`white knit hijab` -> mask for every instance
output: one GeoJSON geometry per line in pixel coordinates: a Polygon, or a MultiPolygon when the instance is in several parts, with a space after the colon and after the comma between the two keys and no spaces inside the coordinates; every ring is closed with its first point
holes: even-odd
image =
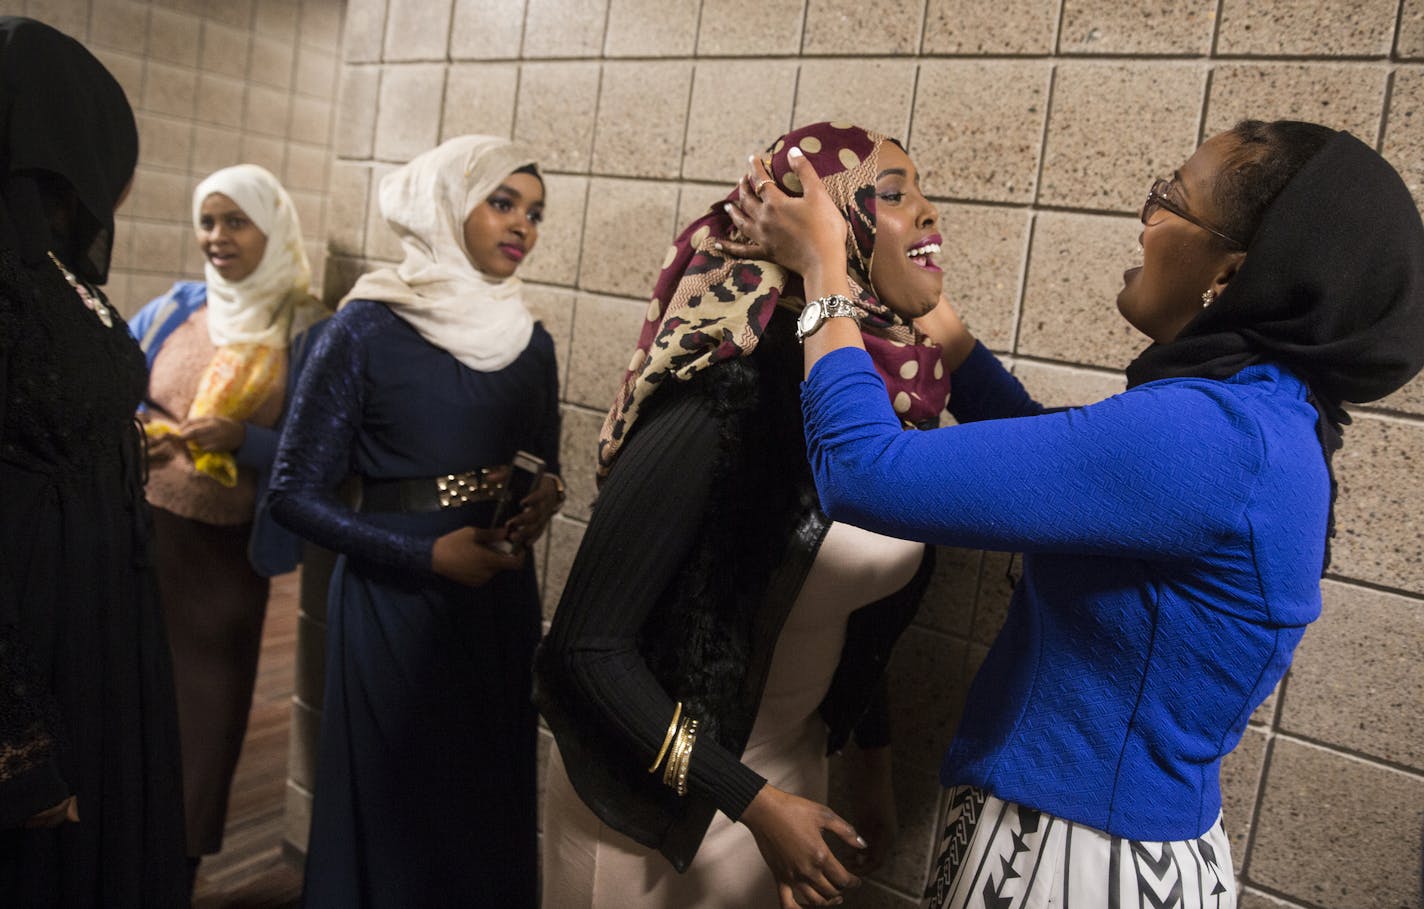
{"type": "Polygon", "coordinates": [[[382,216],[401,241],[405,257],[398,267],[381,269],[361,277],[340,305],[359,298],[383,302],[432,344],[446,350],[465,366],[483,372],[497,371],[511,364],[531,341],[533,319],[522,299],[522,285],[517,277],[493,279],[476,270],[464,245],[464,224],[468,216],[511,172],[536,162],[530,150],[497,136],[460,136],[447,141],[387,175],[380,183],[379,199],[382,216]]]}
{"type": "Polygon", "coordinates": [[[310,293],[310,267],[302,242],[300,223],[289,194],[268,170],[254,164],[240,164],[214,172],[197,186],[192,197],[194,228],[199,226],[202,204],[211,194],[220,193],[231,199],[266,237],[267,243],[262,259],[250,275],[233,283],[222,277],[210,262],[204,266],[207,289],[207,326],[212,343],[219,347],[235,344],[250,344],[285,349],[294,330],[300,331],[323,314],[310,293]]]}

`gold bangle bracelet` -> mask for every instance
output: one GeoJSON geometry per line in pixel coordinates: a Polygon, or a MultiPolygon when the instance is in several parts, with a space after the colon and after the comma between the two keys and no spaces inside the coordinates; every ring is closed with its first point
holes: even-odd
{"type": "Polygon", "coordinates": [[[680,727],[670,753],[663,776],[663,782],[680,796],[685,796],[687,789],[687,778],[691,754],[695,743],[698,725],[698,721],[688,716],[680,727]]]}
{"type": "Polygon", "coordinates": [[[663,783],[674,788],[680,754],[686,743],[685,725],[680,729],[670,751],[663,775],[663,783]]]}
{"type": "Polygon", "coordinates": [[[648,769],[648,773],[655,773],[658,767],[662,763],[677,730],[682,710],[682,702],[678,701],[664,740],[655,760],[648,769]]]}
{"type": "Polygon", "coordinates": [[[686,744],[686,722],[684,721],[678,732],[668,756],[663,775],[663,783],[674,788],[680,755],[686,744]]]}
{"type": "Polygon", "coordinates": [[[691,720],[689,726],[685,746],[680,756],[676,785],[677,795],[681,797],[687,794],[687,780],[689,772],[691,755],[695,744],[697,729],[697,720],[691,720]]]}

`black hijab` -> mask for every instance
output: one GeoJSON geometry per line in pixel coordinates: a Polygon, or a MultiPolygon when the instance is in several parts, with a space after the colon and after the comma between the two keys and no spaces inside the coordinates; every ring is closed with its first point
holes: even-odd
{"type": "MultiPolygon", "coordinates": [[[[1164,378],[1191,377],[1226,379],[1252,363],[1275,362],[1291,370],[1307,384],[1319,415],[1317,431],[1329,466],[1349,418],[1342,404],[1374,401],[1404,386],[1424,365],[1424,227],[1417,206],[1399,175],[1380,155],[1348,133],[1338,132],[1303,166],[1268,207],[1240,269],[1221,296],[1170,342],[1147,347],[1127,368],[1128,387],[1164,378]]],[[[1334,477],[1331,471],[1332,505],[1329,533],[1333,534],[1334,477]]]]}
{"type": "Polygon", "coordinates": [[[137,159],[138,137],[132,110],[119,84],[97,59],[76,40],[40,22],[22,17],[0,17],[0,249],[13,250],[28,264],[35,264],[51,249],[76,275],[98,285],[106,281],[112,244],[114,207],[132,176],[137,159]],[[45,194],[56,186],[71,189],[77,202],[76,215],[67,236],[56,236],[51,230],[45,194]]]}

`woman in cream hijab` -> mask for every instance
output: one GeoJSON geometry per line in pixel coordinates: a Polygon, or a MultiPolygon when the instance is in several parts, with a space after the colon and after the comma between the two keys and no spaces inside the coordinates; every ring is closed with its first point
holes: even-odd
{"type": "Polygon", "coordinates": [[[274,516],[300,534],[340,554],[329,589],[326,688],[304,897],[310,906],[469,905],[533,907],[537,888],[535,773],[536,718],[530,699],[532,653],[541,629],[538,593],[528,546],[539,536],[559,502],[557,377],[552,339],[527,311],[516,270],[537,241],[545,192],[531,152],[502,138],[468,136],[452,139],[383,178],[379,198],[382,216],[403,242],[403,261],[362,278],[348,295],[303,373],[274,469],[271,504],[274,516]],[[530,495],[509,504],[513,519],[496,513],[502,483],[521,450],[544,460],[547,470],[530,495]],[[349,508],[335,490],[352,473],[360,484],[360,506],[349,508]]]}
{"type": "Polygon", "coordinates": [[[174,658],[183,762],[188,854],[193,871],[200,856],[220,851],[229,789],[247,723],[270,582],[249,560],[255,505],[275,453],[277,424],[286,398],[290,340],[325,314],[309,292],[310,271],[293,202],[274,176],[257,165],[242,164],[210,174],[193,192],[193,221],[197,243],[205,258],[205,282],[181,282],[142,309],[129,326],[145,352],[150,369],[149,392],[141,413],[149,440],[148,500],[153,505],[160,592],[174,658]]]}

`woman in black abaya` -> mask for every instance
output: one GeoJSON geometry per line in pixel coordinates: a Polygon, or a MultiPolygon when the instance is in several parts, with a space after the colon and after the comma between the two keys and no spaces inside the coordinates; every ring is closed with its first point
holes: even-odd
{"type": "Polygon", "coordinates": [[[35,20],[0,16],[0,502],[0,813],[0,900],[19,907],[162,907],[187,905],[176,720],[169,657],[147,552],[148,519],[142,492],[142,438],[131,418],[147,386],[144,357],[99,289],[107,277],[115,209],[130,183],[137,156],[137,134],[131,109],[116,81],[80,43],[35,20]]]}

